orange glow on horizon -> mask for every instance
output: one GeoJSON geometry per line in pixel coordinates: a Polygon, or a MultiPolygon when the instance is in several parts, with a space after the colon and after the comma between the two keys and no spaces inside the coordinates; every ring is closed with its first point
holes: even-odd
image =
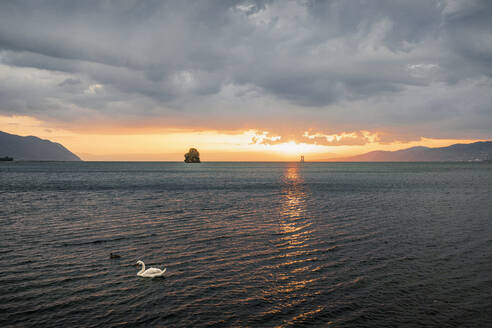
{"type": "Polygon", "coordinates": [[[379,143],[373,140],[365,145],[354,145],[328,146],[291,141],[279,142],[273,144],[255,143],[251,141],[261,134],[255,130],[222,131],[214,130],[207,130],[199,131],[171,128],[158,131],[154,128],[147,132],[139,127],[136,133],[121,133],[109,134],[94,132],[83,132],[60,128],[53,124],[28,116],[0,116],[0,131],[23,136],[31,135],[60,143],[84,160],[123,161],[182,161],[184,153],[192,146],[200,150],[202,161],[298,161],[301,155],[305,156],[307,161],[320,161],[351,156],[375,150],[395,150],[417,146],[442,147],[457,143],[469,143],[480,140],[434,139],[422,138],[416,141],[407,142],[379,143]]]}

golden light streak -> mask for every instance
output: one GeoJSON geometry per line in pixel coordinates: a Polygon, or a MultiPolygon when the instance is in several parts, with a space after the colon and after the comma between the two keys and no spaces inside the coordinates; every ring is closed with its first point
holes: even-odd
{"type": "MultiPolygon", "coordinates": [[[[361,131],[368,136],[369,143],[362,145],[326,146],[289,141],[281,143],[270,144],[256,143],[252,142],[253,138],[261,138],[265,134],[255,130],[224,131],[210,130],[196,131],[176,128],[156,130],[153,126],[148,132],[140,126],[131,132],[131,126],[121,130],[114,126],[100,127],[95,131],[82,128],[76,130],[59,128],[57,125],[28,116],[0,116],[0,131],[24,136],[32,135],[60,143],[85,160],[178,161],[183,160],[183,155],[191,146],[199,149],[203,161],[298,161],[301,154],[306,156],[306,161],[320,161],[359,154],[375,150],[395,150],[417,146],[442,147],[457,143],[469,143],[479,140],[439,139],[433,139],[423,138],[417,141],[408,142],[378,143],[375,136],[378,132],[361,131]],[[107,134],[110,129],[113,134],[107,134]]],[[[351,133],[343,133],[337,136],[333,134],[332,138],[347,137],[351,133]]]]}

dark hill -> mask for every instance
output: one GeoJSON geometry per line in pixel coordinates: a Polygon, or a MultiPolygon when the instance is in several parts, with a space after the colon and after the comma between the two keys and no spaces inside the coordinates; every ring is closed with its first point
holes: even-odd
{"type": "Polygon", "coordinates": [[[484,142],[477,142],[469,144],[456,144],[446,147],[433,148],[425,147],[416,147],[395,151],[375,151],[355,156],[342,158],[335,158],[334,161],[370,161],[390,161],[398,162],[401,161],[488,161],[492,160],[492,141],[486,141],[484,142]]]}
{"type": "Polygon", "coordinates": [[[80,161],[81,159],[59,143],[55,143],[48,140],[41,139],[37,137],[31,136],[26,137],[10,134],[0,131],[0,157],[8,156],[14,158],[14,160],[44,160],[67,161],[80,161]]]}

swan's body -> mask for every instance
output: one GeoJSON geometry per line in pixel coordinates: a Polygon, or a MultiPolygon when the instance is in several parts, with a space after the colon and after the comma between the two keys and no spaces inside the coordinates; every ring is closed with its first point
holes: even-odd
{"type": "Polygon", "coordinates": [[[166,268],[163,269],[163,270],[155,268],[150,268],[146,270],[145,267],[145,265],[143,261],[138,261],[137,263],[138,265],[142,265],[142,269],[137,273],[137,276],[153,278],[156,277],[160,277],[166,272],[166,268]]]}

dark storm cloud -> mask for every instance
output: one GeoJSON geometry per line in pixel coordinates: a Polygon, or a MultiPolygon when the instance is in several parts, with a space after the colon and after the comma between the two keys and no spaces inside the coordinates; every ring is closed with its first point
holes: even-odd
{"type": "Polygon", "coordinates": [[[59,84],[60,87],[67,86],[76,85],[81,83],[81,81],[79,79],[67,78],[59,84]]]}
{"type": "Polygon", "coordinates": [[[369,130],[389,130],[395,138],[442,137],[489,137],[492,124],[491,96],[492,62],[492,4],[488,1],[435,0],[389,1],[314,1],[0,1],[0,112],[7,114],[28,114],[44,119],[56,118],[73,122],[91,115],[113,117],[118,121],[133,120],[136,116],[160,118],[165,121],[209,128],[259,128],[274,133],[288,126],[296,126],[299,140],[307,128],[323,134],[369,130]]]}

